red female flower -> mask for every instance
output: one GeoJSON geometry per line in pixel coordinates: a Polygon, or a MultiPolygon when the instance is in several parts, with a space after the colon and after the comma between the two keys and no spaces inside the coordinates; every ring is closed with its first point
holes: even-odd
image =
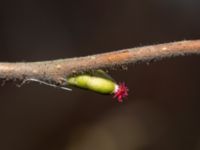
{"type": "Polygon", "coordinates": [[[128,89],[124,82],[120,83],[116,86],[114,93],[114,98],[117,98],[118,100],[118,102],[123,102],[123,98],[127,97],[128,95],[128,89]]]}

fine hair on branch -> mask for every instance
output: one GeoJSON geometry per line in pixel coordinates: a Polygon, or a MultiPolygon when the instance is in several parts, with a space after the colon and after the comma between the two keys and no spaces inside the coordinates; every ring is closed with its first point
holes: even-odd
{"type": "Polygon", "coordinates": [[[167,43],[147,46],[126,49],[99,54],[82,57],[70,58],[53,60],[49,61],[29,62],[15,62],[17,63],[4,62],[0,63],[0,78],[4,80],[21,80],[23,84],[23,82],[32,81],[37,82],[51,86],[56,87],[67,90],[71,90],[64,87],[67,85],[66,80],[67,76],[83,72],[97,69],[112,68],[118,66],[122,66],[126,64],[135,63],[139,61],[148,61],[154,59],[159,60],[163,58],[178,56],[184,56],[190,54],[200,54],[200,40],[191,40],[189,41],[183,41],[167,43]]]}

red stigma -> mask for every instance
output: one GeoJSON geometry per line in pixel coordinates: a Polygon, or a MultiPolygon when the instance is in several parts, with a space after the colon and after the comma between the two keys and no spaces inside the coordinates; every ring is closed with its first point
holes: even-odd
{"type": "Polygon", "coordinates": [[[114,98],[117,98],[118,100],[118,102],[123,102],[123,98],[128,96],[128,89],[124,82],[120,83],[119,83],[117,91],[114,93],[114,98]]]}

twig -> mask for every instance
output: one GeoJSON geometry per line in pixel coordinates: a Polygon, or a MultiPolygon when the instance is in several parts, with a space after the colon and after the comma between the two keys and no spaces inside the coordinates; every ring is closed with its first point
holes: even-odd
{"type": "Polygon", "coordinates": [[[49,61],[31,62],[17,63],[0,63],[0,78],[7,80],[19,80],[24,81],[32,79],[35,81],[39,81],[45,83],[57,86],[66,86],[66,77],[74,73],[78,73],[83,71],[87,71],[100,68],[113,68],[113,67],[131,63],[135,63],[139,61],[146,61],[154,59],[159,59],[168,57],[179,56],[183,56],[187,54],[200,54],[200,40],[192,40],[190,41],[184,41],[169,43],[147,46],[127,49],[89,56],[76,58],[71,58],[61,59],[49,61]]]}

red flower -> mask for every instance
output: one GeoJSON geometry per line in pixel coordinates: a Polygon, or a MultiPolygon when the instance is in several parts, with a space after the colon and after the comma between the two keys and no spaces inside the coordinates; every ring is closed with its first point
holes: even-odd
{"type": "Polygon", "coordinates": [[[118,102],[123,102],[123,98],[128,96],[128,89],[124,82],[120,83],[119,84],[117,87],[116,91],[114,93],[114,98],[117,98],[118,100],[118,102]]]}

